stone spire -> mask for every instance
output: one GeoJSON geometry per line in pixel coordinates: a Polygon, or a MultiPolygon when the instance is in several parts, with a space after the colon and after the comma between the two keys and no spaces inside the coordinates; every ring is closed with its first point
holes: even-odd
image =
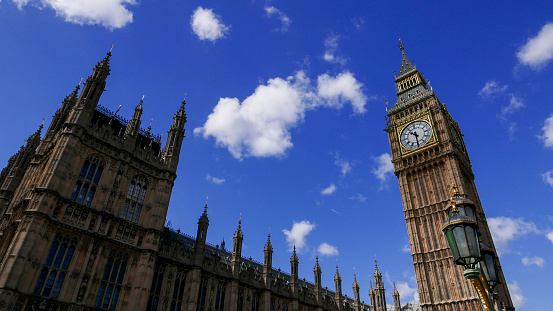
{"type": "Polygon", "coordinates": [[[162,158],[164,159],[166,164],[174,171],[176,172],[177,166],[178,164],[182,141],[184,137],[185,131],[184,127],[187,120],[186,116],[185,107],[186,103],[184,99],[180,108],[174,116],[173,119],[173,124],[168,132],[168,136],[167,141],[162,154],[162,158]]]}
{"type": "Polygon", "coordinates": [[[110,68],[109,63],[111,55],[111,49],[106,55],[93,69],[92,75],[88,77],[86,81],[78,101],[88,100],[94,107],[97,105],[99,99],[105,88],[107,76],[110,74],[110,68]]]}
{"type": "Polygon", "coordinates": [[[336,265],[336,272],[334,280],[335,282],[335,299],[339,310],[342,310],[342,293],[341,284],[342,280],[340,275],[339,272],[338,265],[336,265]]]}
{"type": "Polygon", "coordinates": [[[396,287],[395,282],[393,283],[394,287],[393,294],[392,294],[394,301],[394,306],[395,310],[401,310],[400,295],[396,287]]]}
{"type": "Polygon", "coordinates": [[[207,201],[203,213],[198,221],[197,234],[195,243],[194,248],[195,256],[194,258],[196,266],[201,266],[203,263],[207,232],[208,231],[209,221],[207,214],[207,201]]]}
{"type": "Polygon", "coordinates": [[[232,266],[233,275],[238,276],[239,272],[241,258],[242,244],[243,240],[243,236],[241,228],[241,216],[240,214],[240,219],[238,223],[238,227],[234,235],[233,240],[232,266]]]}
{"type": "Polygon", "coordinates": [[[290,260],[291,266],[291,282],[292,292],[296,294],[299,290],[299,284],[298,280],[299,274],[298,276],[299,264],[299,260],[297,256],[296,249],[295,244],[293,247],[293,253],[290,260]]]}
{"type": "Polygon", "coordinates": [[[404,45],[401,39],[399,39],[399,46],[402,53],[402,60],[400,69],[396,79],[408,74],[416,70],[416,66],[412,65],[405,52],[404,45]]]}
{"type": "Polygon", "coordinates": [[[270,239],[270,234],[269,232],[267,242],[264,248],[264,258],[263,275],[265,284],[267,288],[270,288],[270,286],[272,279],[272,258],[273,250],[272,245],[270,239]]]}
{"type": "Polygon", "coordinates": [[[375,301],[375,311],[386,311],[385,289],[383,285],[382,279],[382,275],[378,268],[377,261],[375,258],[375,270],[374,275],[375,285],[374,289],[375,301]]]}
{"type": "Polygon", "coordinates": [[[315,290],[315,296],[319,305],[322,305],[322,283],[321,278],[322,272],[321,268],[319,264],[318,256],[316,256],[316,264],[314,268],[314,273],[315,287],[314,292],[315,290]]]}
{"type": "Polygon", "coordinates": [[[373,286],[372,281],[370,281],[370,288],[369,292],[370,304],[370,309],[371,311],[375,311],[376,310],[375,299],[375,294],[373,286]]]}
{"type": "Polygon", "coordinates": [[[17,153],[10,158],[7,165],[0,173],[0,215],[4,213],[16,190],[19,186],[24,175],[27,170],[32,159],[36,152],[36,150],[40,143],[40,138],[43,125],[40,125],[36,132],[31,135],[17,153]]]}
{"type": "Polygon", "coordinates": [[[354,298],[354,309],[357,311],[361,311],[360,291],[360,289],[359,285],[357,281],[355,271],[354,274],[353,290],[354,298]]]}
{"type": "Polygon", "coordinates": [[[141,123],[141,118],[143,111],[143,104],[144,96],[143,96],[140,102],[136,107],[133,115],[126,128],[124,136],[126,137],[133,136],[131,137],[136,137],[139,131],[141,123]]]}

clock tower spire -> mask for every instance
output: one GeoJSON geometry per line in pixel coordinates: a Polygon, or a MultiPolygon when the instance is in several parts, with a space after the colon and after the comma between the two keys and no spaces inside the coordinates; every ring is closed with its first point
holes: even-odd
{"type": "MultiPolygon", "coordinates": [[[[398,178],[407,228],[422,310],[454,310],[477,310],[481,308],[479,299],[474,289],[463,276],[462,268],[454,264],[449,247],[440,229],[445,220],[444,209],[451,195],[449,189],[450,185],[456,184],[460,194],[475,203],[481,242],[494,248],[492,238],[474,181],[474,176],[458,123],[450,115],[445,105],[441,103],[430,85],[407,57],[403,43],[400,39],[399,45],[402,55],[401,67],[395,78],[396,92],[397,98],[392,108],[387,110],[387,130],[395,173],[398,178]]],[[[505,305],[506,310],[514,310],[502,271],[500,271],[501,284],[496,287],[499,305],[505,305]]]]}

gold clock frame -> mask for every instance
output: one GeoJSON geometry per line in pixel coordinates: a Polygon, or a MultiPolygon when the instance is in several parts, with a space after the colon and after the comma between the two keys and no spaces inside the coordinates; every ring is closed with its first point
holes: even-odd
{"type": "Polygon", "coordinates": [[[409,118],[405,120],[400,124],[396,128],[396,136],[398,140],[398,144],[401,156],[405,156],[414,153],[427,149],[437,144],[438,142],[436,131],[431,115],[427,112],[425,115],[413,117],[414,118],[409,118]],[[407,126],[416,121],[423,121],[428,123],[431,127],[432,131],[431,136],[427,143],[421,147],[416,149],[409,149],[404,147],[401,143],[401,133],[407,126]]]}

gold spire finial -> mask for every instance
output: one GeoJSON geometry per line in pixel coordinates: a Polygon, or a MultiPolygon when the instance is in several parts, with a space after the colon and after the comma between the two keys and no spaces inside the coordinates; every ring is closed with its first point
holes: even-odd
{"type": "Polygon", "coordinates": [[[145,97],[144,93],[141,100],[143,101],[145,97]]]}
{"type": "Polygon", "coordinates": [[[452,196],[457,195],[459,194],[458,187],[453,183],[451,187],[452,192],[452,196]]]}
{"type": "Polygon", "coordinates": [[[399,46],[401,51],[405,50],[404,49],[404,44],[401,39],[400,37],[399,42],[399,46]]]}
{"type": "Polygon", "coordinates": [[[114,46],[114,44],[111,44],[111,47],[109,52],[111,53],[114,46]]]}
{"type": "Polygon", "coordinates": [[[80,81],[78,85],[80,88],[80,86],[82,82],[83,78],[81,76],[80,81]]]}
{"type": "Polygon", "coordinates": [[[43,126],[45,122],[46,118],[43,118],[43,121],[41,126],[43,126]]]}

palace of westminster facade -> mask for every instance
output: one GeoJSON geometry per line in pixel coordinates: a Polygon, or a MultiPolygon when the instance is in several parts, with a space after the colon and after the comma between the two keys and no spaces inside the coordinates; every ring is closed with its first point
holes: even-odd
{"type": "MultiPolygon", "coordinates": [[[[98,104],[109,76],[111,51],[94,68],[79,94],[79,86],[62,101],[42,139],[42,125],[10,160],[0,174],[0,310],[40,310],[63,311],[67,310],[262,311],[384,311],[388,308],[381,274],[375,265],[374,282],[369,289],[370,305],[360,301],[360,286],[354,278],[352,299],[342,294],[342,280],[336,267],[334,291],[321,286],[321,268],[317,260],[314,270],[314,282],[298,279],[299,260],[294,249],[289,274],[273,268],[270,235],[264,248],[263,264],[241,257],[243,237],[240,222],[234,235],[232,250],[206,243],[209,221],[206,206],[198,221],[196,238],[164,226],[185,130],[186,117],[184,100],[175,115],[164,147],[160,138],[141,128],[142,102],[136,107],[132,118],[128,121],[98,104]]],[[[481,309],[476,292],[462,276],[462,270],[452,262],[448,246],[439,230],[445,219],[443,208],[448,202],[447,185],[454,183],[476,204],[483,243],[494,246],[477,193],[469,160],[458,126],[416,68],[408,60],[402,47],[402,67],[396,78],[397,102],[388,112],[387,126],[395,172],[399,180],[422,310],[458,311],[481,309]]],[[[514,310],[504,281],[497,289],[500,304],[504,310],[514,310]]],[[[394,285],[392,310],[403,310],[397,290],[394,285]]]]}

